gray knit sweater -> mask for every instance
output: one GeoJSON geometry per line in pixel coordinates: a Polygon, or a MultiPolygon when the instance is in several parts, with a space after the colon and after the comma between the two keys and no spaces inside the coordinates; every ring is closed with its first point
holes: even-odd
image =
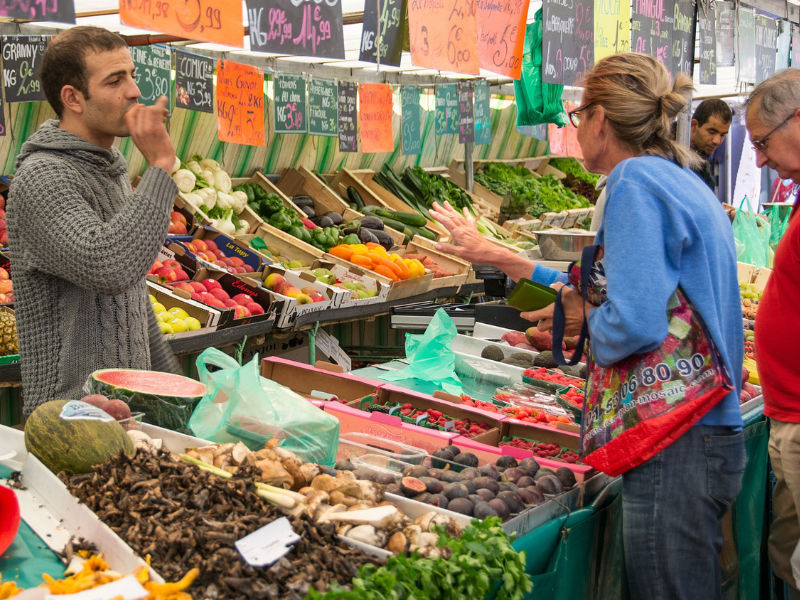
{"type": "Polygon", "coordinates": [[[82,388],[89,374],[99,368],[134,368],[177,372],[177,362],[162,336],[149,302],[145,278],[167,234],[169,214],[177,189],[169,174],[159,168],[148,168],[134,194],[131,189],[126,162],[117,149],[106,150],[59,128],[57,120],[46,121],[21,148],[7,203],[7,222],[19,339],[25,415],[42,403],[57,398],[78,398],[83,395],[82,388]]]}

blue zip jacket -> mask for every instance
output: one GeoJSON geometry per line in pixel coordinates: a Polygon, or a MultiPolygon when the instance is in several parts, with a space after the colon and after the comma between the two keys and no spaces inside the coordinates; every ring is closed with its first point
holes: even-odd
{"type": "MultiPolygon", "coordinates": [[[[739,401],[744,345],[734,237],[729,220],[715,196],[696,174],[664,158],[643,156],[622,161],[611,172],[607,185],[607,200],[602,223],[595,242],[605,247],[604,265],[608,284],[608,300],[590,313],[589,320],[593,356],[599,366],[609,366],[632,354],[651,351],[660,346],[667,334],[666,304],[669,297],[679,285],[698,311],[716,344],[736,388],[701,419],[700,424],[742,427],[739,401]]],[[[555,281],[567,282],[566,274],[537,265],[531,277],[547,286],[555,281]]]]}

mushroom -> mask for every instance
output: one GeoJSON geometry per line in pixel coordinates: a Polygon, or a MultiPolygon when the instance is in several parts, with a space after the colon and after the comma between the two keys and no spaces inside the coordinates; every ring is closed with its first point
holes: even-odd
{"type": "MultiPolygon", "coordinates": [[[[323,510],[321,507],[316,516],[317,523],[323,523],[330,522],[330,517],[334,516],[337,514],[346,510],[346,506],[343,504],[335,504],[337,505],[327,507],[327,510],[323,510]]],[[[327,506],[326,504],[321,506],[327,506]]]]}
{"type": "Polygon", "coordinates": [[[395,554],[405,553],[408,545],[408,541],[405,535],[401,531],[397,531],[390,537],[386,545],[386,549],[395,554]]]}
{"type": "Polygon", "coordinates": [[[399,510],[393,506],[382,506],[361,510],[342,512],[331,515],[326,515],[328,520],[353,523],[358,524],[371,525],[378,528],[384,528],[393,522],[399,516],[399,510]]]}
{"type": "Polygon", "coordinates": [[[261,471],[261,478],[264,483],[266,483],[277,486],[283,486],[291,484],[292,479],[288,472],[283,467],[280,463],[272,460],[262,460],[255,464],[261,471]]]}
{"type": "Polygon", "coordinates": [[[235,465],[240,465],[245,462],[248,456],[252,454],[250,450],[240,441],[235,444],[231,450],[231,456],[232,460],[235,465]]]}
{"type": "Polygon", "coordinates": [[[383,531],[377,530],[374,526],[365,524],[354,527],[348,531],[345,537],[367,544],[378,547],[383,547],[386,541],[386,535],[383,531]]]}

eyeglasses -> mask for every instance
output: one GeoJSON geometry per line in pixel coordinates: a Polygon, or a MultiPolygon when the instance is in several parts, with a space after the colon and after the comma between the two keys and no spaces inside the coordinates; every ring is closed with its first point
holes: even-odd
{"type": "Polygon", "coordinates": [[[752,140],[752,147],[759,152],[766,153],[768,138],[785,125],[796,115],[797,109],[796,109],[773,129],[761,138],[752,140]]]}
{"type": "Polygon", "coordinates": [[[580,114],[583,111],[587,109],[595,104],[595,102],[591,102],[572,110],[568,112],[568,116],[571,123],[574,127],[578,127],[581,119],[580,114]]]}

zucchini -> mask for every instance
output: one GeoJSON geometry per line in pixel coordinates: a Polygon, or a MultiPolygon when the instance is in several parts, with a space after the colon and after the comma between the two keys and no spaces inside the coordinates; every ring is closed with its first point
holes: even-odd
{"type": "Polygon", "coordinates": [[[364,208],[365,204],[358,191],[352,186],[348,186],[346,191],[349,199],[352,203],[356,204],[357,206],[356,210],[360,210],[364,208]]]}
{"type": "Polygon", "coordinates": [[[377,216],[383,223],[386,226],[401,232],[404,232],[406,225],[400,222],[390,218],[381,216],[377,216]]]}
{"type": "Polygon", "coordinates": [[[380,209],[374,212],[380,216],[386,217],[414,227],[420,227],[427,224],[427,220],[421,214],[417,213],[396,211],[384,209],[380,209]]]}
{"type": "Polygon", "coordinates": [[[436,234],[424,227],[418,227],[408,226],[413,232],[414,234],[419,235],[428,239],[435,242],[437,238],[436,234]]]}

